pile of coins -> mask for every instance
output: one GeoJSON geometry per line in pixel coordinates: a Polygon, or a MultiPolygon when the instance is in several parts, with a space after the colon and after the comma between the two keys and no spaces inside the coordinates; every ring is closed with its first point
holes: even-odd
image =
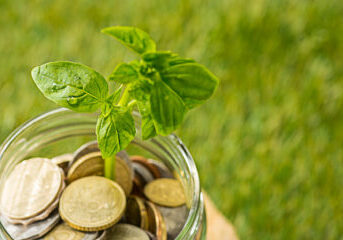
{"type": "Polygon", "coordinates": [[[89,142],[79,148],[72,154],[65,154],[52,159],[38,158],[28,159],[18,164],[7,178],[1,191],[0,202],[0,221],[12,238],[18,240],[42,239],[49,240],[127,240],[131,239],[150,240],[168,240],[175,239],[184,226],[189,211],[187,207],[183,187],[173,174],[162,162],[140,156],[130,156],[124,151],[119,152],[116,157],[115,166],[115,182],[104,177],[104,161],[99,150],[97,142],[89,142]]]}

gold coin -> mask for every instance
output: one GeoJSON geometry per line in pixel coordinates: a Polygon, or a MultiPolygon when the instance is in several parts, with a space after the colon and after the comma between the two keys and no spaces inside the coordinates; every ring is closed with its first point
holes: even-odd
{"type": "MultiPolygon", "coordinates": [[[[74,163],[70,168],[68,174],[68,182],[71,182],[83,177],[90,176],[104,176],[104,161],[100,152],[91,152],[78,159],[74,163]]],[[[116,156],[115,172],[115,178],[117,183],[122,187],[128,197],[132,189],[132,172],[127,163],[122,159],[116,156]]]]}
{"type": "Polygon", "coordinates": [[[63,176],[59,167],[52,163],[49,159],[38,158],[34,158],[22,162],[17,165],[6,180],[1,194],[0,207],[1,213],[5,215],[6,217],[14,219],[27,219],[39,214],[49,207],[56,199],[63,182],[63,176]]]}
{"type": "Polygon", "coordinates": [[[59,210],[61,217],[69,226],[78,230],[85,231],[96,231],[103,230],[110,227],[120,220],[124,212],[126,205],[126,198],[123,189],[116,183],[103,177],[95,176],[91,176],[89,177],[81,178],[71,183],[64,191],[60,199],[59,210]]]}
{"type": "Polygon", "coordinates": [[[156,237],[157,240],[167,240],[167,232],[165,223],[161,213],[154,203],[147,201],[146,200],[146,205],[148,214],[149,224],[149,231],[153,233],[156,237]]]}
{"type": "Polygon", "coordinates": [[[100,152],[92,152],[83,156],[76,161],[74,163],[70,168],[68,172],[67,178],[69,183],[86,176],[103,176],[104,170],[104,160],[103,160],[100,152]]]}
{"type": "Polygon", "coordinates": [[[184,191],[180,182],[174,179],[165,178],[161,178],[153,181],[146,185],[144,189],[144,193],[148,199],[149,199],[153,202],[163,206],[171,207],[175,207],[183,205],[186,201],[184,191]]]}
{"type": "Polygon", "coordinates": [[[98,233],[96,232],[90,233],[86,233],[75,230],[71,228],[66,224],[65,223],[61,223],[56,227],[48,234],[42,239],[45,240],[93,240],[97,239],[98,233]]]}
{"type": "Polygon", "coordinates": [[[100,150],[98,146],[98,142],[96,141],[90,141],[92,142],[88,142],[79,147],[74,153],[74,156],[72,161],[70,162],[69,167],[74,164],[75,160],[76,161],[85,155],[86,155],[93,152],[99,152],[100,150]]]}
{"type": "Polygon", "coordinates": [[[138,197],[134,196],[130,196],[127,200],[127,205],[125,214],[125,218],[127,222],[131,224],[139,227],[145,230],[148,230],[148,217],[146,208],[144,202],[144,200],[138,197]]]}
{"type": "Polygon", "coordinates": [[[127,224],[117,224],[111,229],[111,233],[110,234],[109,239],[114,240],[149,240],[149,236],[141,229],[133,225],[127,224]]]}

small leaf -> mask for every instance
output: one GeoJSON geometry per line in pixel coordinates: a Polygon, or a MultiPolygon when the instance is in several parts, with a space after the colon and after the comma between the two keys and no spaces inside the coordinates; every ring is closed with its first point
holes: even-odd
{"type": "Polygon", "coordinates": [[[195,63],[185,63],[187,64],[182,64],[171,66],[161,73],[161,77],[164,82],[180,96],[185,104],[189,109],[201,104],[206,100],[211,97],[217,86],[219,81],[212,73],[203,66],[199,64],[195,63]]]}
{"type": "Polygon", "coordinates": [[[167,135],[173,132],[181,123],[184,117],[186,110],[186,108],[181,98],[171,89],[163,82],[159,80],[155,82],[154,86],[152,89],[150,99],[151,115],[154,121],[157,133],[163,135],[167,135]]]}
{"type": "Polygon", "coordinates": [[[96,129],[98,142],[99,142],[99,147],[104,158],[108,158],[114,156],[118,152],[126,148],[134,138],[136,131],[133,118],[130,112],[126,108],[120,107],[115,107],[107,116],[102,114],[99,116],[96,129]]]}
{"type": "Polygon", "coordinates": [[[124,84],[136,81],[139,77],[139,74],[137,70],[131,65],[127,63],[122,63],[118,65],[117,65],[113,72],[109,77],[109,80],[124,84]]]}
{"type": "Polygon", "coordinates": [[[142,55],[142,59],[152,67],[155,68],[160,71],[168,67],[169,67],[169,62],[173,57],[178,56],[169,51],[159,51],[157,52],[152,52],[146,53],[142,55]]]}
{"type": "Polygon", "coordinates": [[[114,94],[112,94],[107,98],[106,102],[111,103],[109,104],[115,105],[117,104],[120,98],[122,90],[122,86],[121,86],[112,93],[114,94]]]}
{"type": "Polygon", "coordinates": [[[140,112],[142,119],[141,127],[142,131],[142,139],[145,140],[146,140],[153,137],[157,135],[155,127],[151,114],[149,103],[138,102],[138,108],[140,112]]]}
{"type": "Polygon", "coordinates": [[[52,62],[34,68],[32,71],[32,77],[35,83],[40,90],[47,98],[61,106],[66,107],[72,110],[82,112],[95,112],[99,107],[100,103],[106,99],[108,92],[108,86],[106,80],[98,73],[94,70],[82,64],[69,62],[52,62]]]}
{"type": "Polygon", "coordinates": [[[178,56],[175,57],[174,56],[171,60],[170,58],[169,65],[169,66],[180,65],[180,64],[191,63],[195,63],[195,60],[190,58],[182,58],[178,56]]]}
{"type": "Polygon", "coordinates": [[[156,44],[148,34],[142,30],[134,27],[118,26],[113,26],[115,27],[111,27],[103,29],[102,32],[107,34],[113,37],[132,50],[138,53],[138,54],[142,54],[148,52],[154,52],[156,49],[156,44]]]}
{"type": "Polygon", "coordinates": [[[149,99],[152,86],[152,83],[146,78],[142,78],[137,81],[129,85],[129,93],[132,97],[132,98],[137,100],[140,101],[148,101],[149,99]]]}

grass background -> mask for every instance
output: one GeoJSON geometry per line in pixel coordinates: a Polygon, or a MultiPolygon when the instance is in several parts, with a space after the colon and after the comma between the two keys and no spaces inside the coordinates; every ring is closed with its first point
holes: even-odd
{"type": "Polygon", "coordinates": [[[246,1],[238,0],[179,0],[151,1],[135,0],[120,1],[62,0],[57,1],[47,0],[0,0],[0,142],[17,126],[40,113],[57,107],[41,95],[31,80],[30,71],[32,67],[50,61],[61,60],[79,61],[90,66],[107,76],[120,60],[132,60],[135,56],[110,38],[98,32],[101,28],[113,25],[135,25],[148,31],[158,43],[159,49],[170,49],[185,56],[192,57],[209,67],[222,81],[214,97],[206,104],[190,113],[178,133],[189,148],[197,162],[203,186],[228,218],[233,222],[241,239],[343,239],[343,123],[343,1],[255,0],[246,1]]]}

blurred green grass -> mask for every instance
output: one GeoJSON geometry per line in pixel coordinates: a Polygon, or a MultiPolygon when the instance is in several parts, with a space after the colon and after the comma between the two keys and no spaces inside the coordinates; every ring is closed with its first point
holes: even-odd
{"type": "Polygon", "coordinates": [[[178,133],[189,148],[197,162],[203,186],[228,218],[233,222],[241,239],[342,239],[343,233],[343,123],[343,1],[252,0],[248,1],[232,0],[187,0],[149,1],[135,0],[121,1],[61,0],[57,1],[41,0],[22,1],[18,0],[0,0],[0,142],[18,125],[42,112],[56,107],[41,95],[31,80],[30,69],[36,65],[55,60],[67,60],[83,62],[107,76],[119,61],[133,59],[133,55],[110,38],[99,33],[100,28],[113,25],[133,25],[147,30],[158,43],[159,49],[170,49],[196,59],[210,68],[222,81],[214,97],[202,107],[190,113],[178,133]]]}

